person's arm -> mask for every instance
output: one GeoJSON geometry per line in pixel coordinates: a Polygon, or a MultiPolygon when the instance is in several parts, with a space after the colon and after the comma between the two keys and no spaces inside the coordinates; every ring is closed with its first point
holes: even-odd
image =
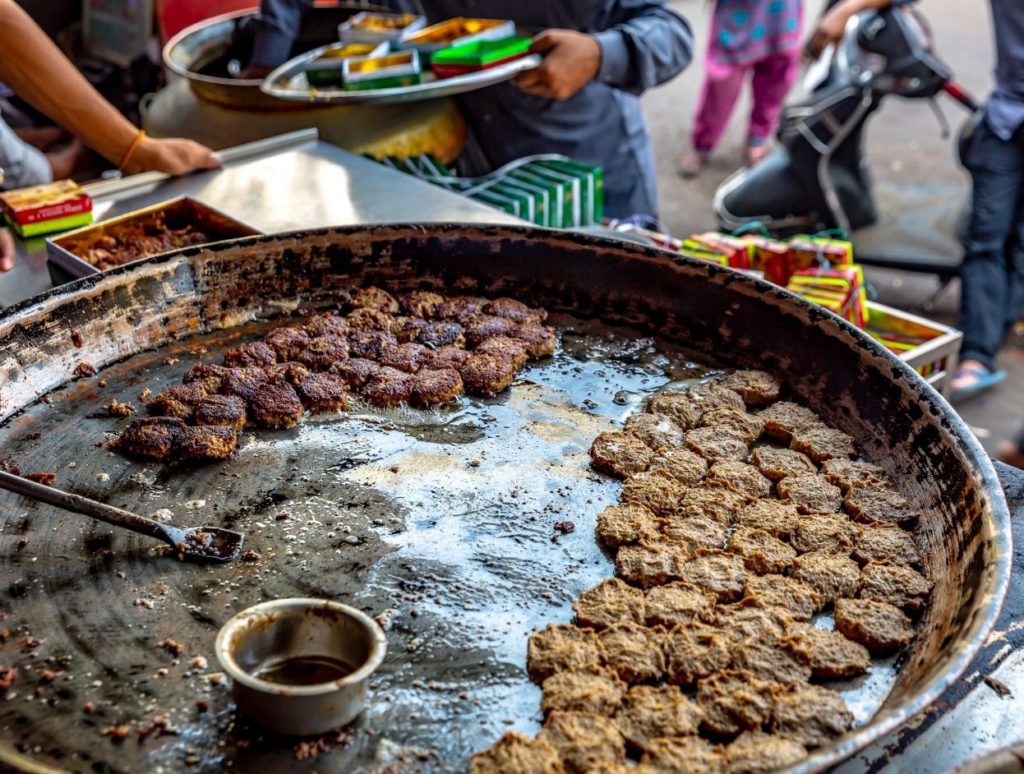
{"type": "Polygon", "coordinates": [[[887,8],[895,4],[906,4],[907,0],[842,0],[823,15],[805,47],[805,56],[812,59],[817,59],[828,45],[837,43],[841,39],[848,22],[853,16],[865,11],[887,8]]]}
{"type": "Polygon", "coordinates": [[[242,72],[241,77],[246,78],[264,77],[272,70],[286,61],[300,30],[303,17],[312,6],[312,0],[261,0],[259,13],[255,21],[255,36],[253,54],[248,67],[242,72]]]}
{"type": "Polygon", "coordinates": [[[14,267],[15,257],[15,246],[14,241],[8,229],[4,227],[0,227],[0,272],[6,272],[10,270],[14,267]]]}
{"type": "MultiPolygon", "coordinates": [[[[0,0],[0,79],[16,93],[59,125],[81,138],[83,142],[115,165],[119,165],[138,135],[138,130],[93,88],[49,38],[13,0],[0,0]]],[[[182,174],[197,169],[216,168],[220,163],[212,151],[190,140],[178,139],[160,140],[146,137],[139,141],[125,172],[155,170],[173,174],[182,174]]]]}
{"type": "Polygon", "coordinates": [[[549,30],[536,37],[531,50],[545,55],[541,67],[517,77],[516,84],[525,91],[554,99],[568,99],[594,78],[615,87],[636,94],[672,79],[691,62],[693,49],[693,36],[687,21],[665,3],[648,0],[612,0],[605,3],[604,16],[599,31],[589,34],[568,30],[549,30]]]}

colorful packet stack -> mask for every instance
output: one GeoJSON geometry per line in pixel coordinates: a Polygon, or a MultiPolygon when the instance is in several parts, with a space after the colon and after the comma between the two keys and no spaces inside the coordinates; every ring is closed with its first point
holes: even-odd
{"type": "Polygon", "coordinates": [[[430,66],[435,76],[440,79],[455,77],[494,68],[527,55],[531,44],[530,38],[513,35],[502,39],[484,39],[447,48],[433,52],[430,56],[430,66]]]}
{"type": "Polygon", "coordinates": [[[865,327],[869,318],[866,290],[862,268],[858,265],[848,265],[839,267],[799,269],[792,275],[786,287],[791,291],[834,312],[859,328],[865,327]]]}
{"type": "Polygon", "coordinates": [[[64,180],[0,193],[0,208],[11,227],[23,238],[72,229],[93,223],[92,200],[78,184],[70,180],[64,180]]]}
{"type": "Polygon", "coordinates": [[[751,269],[750,258],[751,251],[749,245],[739,238],[729,235],[716,232],[708,232],[694,235],[683,241],[680,252],[687,257],[691,257],[716,263],[720,265],[742,270],[747,270],[751,269]]]}
{"type": "Polygon", "coordinates": [[[762,273],[767,280],[776,284],[785,286],[792,272],[790,256],[791,252],[789,246],[786,242],[757,235],[745,235],[740,238],[750,246],[750,258],[751,268],[762,273]]]}
{"type": "Polygon", "coordinates": [[[342,60],[342,88],[347,91],[356,91],[398,88],[421,83],[422,73],[418,52],[411,50],[377,56],[351,57],[342,60]]]}

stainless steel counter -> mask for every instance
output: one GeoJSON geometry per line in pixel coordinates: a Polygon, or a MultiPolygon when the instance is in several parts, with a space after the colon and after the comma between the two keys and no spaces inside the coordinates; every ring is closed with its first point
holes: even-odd
{"type": "MultiPolygon", "coordinates": [[[[97,221],[183,195],[192,196],[267,233],[311,227],[388,222],[443,222],[516,223],[515,218],[343,150],[325,142],[312,139],[285,150],[227,164],[222,170],[191,175],[121,192],[93,197],[97,221]]],[[[8,306],[52,287],[43,238],[17,242],[17,266],[8,274],[0,274],[0,307],[8,306]]],[[[107,187],[115,191],[121,186],[112,185],[107,187]]]]}

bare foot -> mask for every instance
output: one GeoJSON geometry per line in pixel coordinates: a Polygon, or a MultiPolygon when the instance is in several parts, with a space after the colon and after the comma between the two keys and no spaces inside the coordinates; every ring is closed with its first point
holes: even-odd
{"type": "Polygon", "coordinates": [[[1005,440],[998,444],[996,452],[997,459],[1005,464],[1020,468],[1024,468],[1024,451],[1016,443],[1005,440]]]}
{"type": "Polygon", "coordinates": [[[752,144],[747,146],[746,151],[746,156],[747,166],[751,167],[755,167],[762,162],[769,152],[769,148],[767,144],[752,144]]]}
{"type": "Polygon", "coordinates": [[[700,175],[707,161],[708,153],[693,149],[689,149],[683,153],[678,162],[677,170],[680,176],[689,179],[695,178],[700,175]]]}

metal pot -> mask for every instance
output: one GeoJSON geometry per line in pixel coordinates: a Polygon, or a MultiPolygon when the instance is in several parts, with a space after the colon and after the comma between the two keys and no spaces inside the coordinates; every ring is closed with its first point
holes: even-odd
{"type": "Polygon", "coordinates": [[[1009,582],[1012,550],[1007,505],[991,463],[967,427],[934,390],[905,364],[839,318],[775,286],[720,267],[640,246],[538,229],[452,225],[385,225],[321,230],[252,238],[187,250],[72,283],[7,311],[0,319],[0,420],[10,417],[72,379],[84,354],[97,369],[188,335],[231,326],[293,306],[297,300],[326,307],[341,289],[372,281],[413,288],[426,283],[490,295],[509,294],[552,309],[633,327],[685,345],[703,360],[779,371],[798,395],[834,425],[853,435],[867,456],[880,462],[904,487],[922,513],[919,536],[935,590],[915,643],[902,662],[892,691],[872,720],[812,755],[794,770],[821,771],[910,720],[956,680],[978,651],[996,619],[1009,582]],[[72,333],[89,346],[81,351],[67,345],[72,333]]]}

